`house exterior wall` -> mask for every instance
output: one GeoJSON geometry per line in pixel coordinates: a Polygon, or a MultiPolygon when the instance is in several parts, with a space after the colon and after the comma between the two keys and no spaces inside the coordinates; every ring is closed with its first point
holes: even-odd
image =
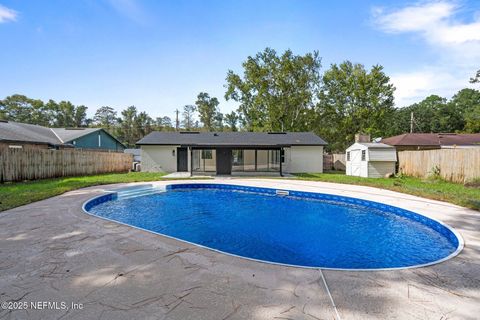
{"type": "Polygon", "coordinates": [[[98,149],[118,151],[124,151],[124,146],[117,141],[108,134],[102,130],[100,130],[78,138],[68,142],[74,144],[75,148],[98,149]]]}
{"type": "MultiPolygon", "coordinates": [[[[285,148],[285,160],[282,166],[283,172],[287,173],[318,172],[323,172],[323,146],[306,146],[296,147],[285,148]]],[[[177,149],[178,145],[161,146],[157,145],[141,145],[142,171],[149,172],[166,172],[168,173],[177,171],[177,149]],[[172,154],[175,149],[175,155],[172,154]]],[[[191,164],[191,155],[189,150],[188,152],[188,169],[190,172],[191,164]]],[[[215,166],[214,160],[211,164],[215,166]]],[[[247,159],[250,160],[254,162],[254,159],[247,159]]]]}
{"type": "Polygon", "coordinates": [[[169,173],[177,171],[177,146],[171,145],[171,146],[141,145],[141,153],[142,163],[141,170],[145,172],[164,172],[169,173]]]}
{"type": "Polygon", "coordinates": [[[323,172],[323,146],[292,146],[292,147],[284,149],[285,153],[285,161],[283,164],[283,172],[288,173],[319,173],[323,172]]]}

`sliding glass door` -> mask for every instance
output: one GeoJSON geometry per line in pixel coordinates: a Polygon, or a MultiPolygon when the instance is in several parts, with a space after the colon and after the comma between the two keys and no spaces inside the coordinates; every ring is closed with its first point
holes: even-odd
{"type": "Polygon", "coordinates": [[[232,172],[280,172],[280,149],[232,149],[232,172]]]}
{"type": "Polygon", "coordinates": [[[212,149],[193,149],[192,152],[192,172],[216,172],[216,150],[212,149]]]}

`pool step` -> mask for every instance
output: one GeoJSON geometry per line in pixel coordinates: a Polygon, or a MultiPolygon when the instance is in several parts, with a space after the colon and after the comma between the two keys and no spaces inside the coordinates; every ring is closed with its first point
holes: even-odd
{"type": "Polygon", "coordinates": [[[122,190],[117,191],[117,198],[120,199],[128,199],[136,197],[154,194],[165,192],[165,189],[163,188],[148,186],[144,186],[146,187],[133,188],[122,190]]]}

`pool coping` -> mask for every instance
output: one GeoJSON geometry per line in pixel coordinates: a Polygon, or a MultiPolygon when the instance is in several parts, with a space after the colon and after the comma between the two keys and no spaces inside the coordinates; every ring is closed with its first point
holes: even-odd
{"type": "MultiPolygon", "coordinates": [[[[451,232],[456,238],[458,242],[456,250],[447,256],[438,260],[422,264],[403,267],[379,268],[343,268],[317,267],[297,265],[275,262],[247,257],[226,252],[182,239],[133,225],[127,223],[104,217],[88,212],[86,205],[90,202],[103,197],[109,194],[117,194],[120,190],[104,190],[102,194],[91,198],[85,201],[82,205],[82,210],[88,215],[108,221],[161,236],[215,252],[251,261],[280,266],[295,268],[318,270],[349,271],[355,272],[356,271],[364,272],[373,271],[387,271],[412,269],[426,267],[442,263],[455,257],[462,251],[465,245],[465,241],[459,232],[454,228],[438,219],[427,216],[423,214],[391,205],[384,205],[385,206],[397,208],[431,220],[442,226],[451,232]]],[[[360,198],[355,198],[347,196],[332,195],[319,192],[308,192],[297,190],[263,187],[244,185],[240,185],[224,183],[202,181],[197,183],[196,182],[168,183],[164,185],[167,192],[169,186],[188,185],[199,185],[204,184],[254,188],[259,189],[267,189],[275,191],[291,191],[305,193],[314,193],[343,198],[358,199],[362,201],[383,205],[379,202],[360,198]]]]}

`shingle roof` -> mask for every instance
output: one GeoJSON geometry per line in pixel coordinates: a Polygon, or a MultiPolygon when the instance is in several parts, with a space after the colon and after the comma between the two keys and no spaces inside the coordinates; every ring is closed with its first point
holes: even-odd
{"type": "Polygon", "coordinates": [[[305,146],[310,145],[315,146],[322,146],[327,144],[324,140],[313,133],[309,132],[268,133],[248,132],[158,132],[152,132],[137,142],[137,145],[175,145],[198,146],[296,146],[305,146]]]}
{"type": "Polygon", "coordinates": [[[409,133],[400,135],[387,138],[381,140],[382,143],[388,144],[394,146],[425,146],[458,145],[480,145],[480,134],[466,134],[444,133],[409,133]]]}
{"type": "Polygon", "coordinates": [[[67,143],[68,142],[96,131],[103,130],[100,128],[51,128],[51,129],[63,143],[67,143]]]}
{"type": "Polygon", "coordinates": [[[10,141],[14,141],[27,142],[41,144],[48,144],[57,145],[62,143],[50,129],[42,126],[28,124],[9,121],[8,122],[0,121],[0,140],[10,141]]]}
{"type": "MultiPolygon", "coordinates": [[[[104,130],[101,128],[49,128],[41,126],[15,122],[13,121],[0,121],[0,140],[7,141],[28,142],[28,143],[56,145],[67,144],[76,139],[94,132],[104,130]]],[[[116,139],[113,135],[112,138],[116,139]]]]}

